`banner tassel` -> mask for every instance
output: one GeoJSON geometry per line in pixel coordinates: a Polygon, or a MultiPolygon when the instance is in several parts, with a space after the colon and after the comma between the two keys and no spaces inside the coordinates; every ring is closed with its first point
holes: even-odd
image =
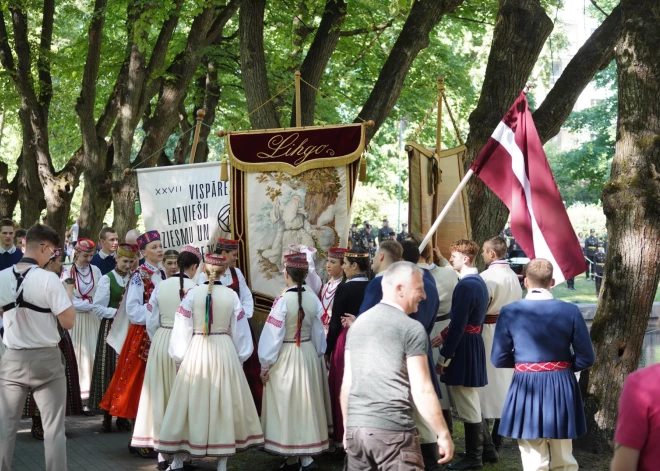
{"type": "Polygon", "coordinates": [[[220,180],[223,181],[227,181],[229,180],[228,175],[228,165],[226,157],[223,157],[223,158],[221,162],[221,169],[220,180]]]}
{"type": "Polygon", "coordinates": [[[359,173],[359,181],[364,182],[366,181],[367,169],[367,163],[366,156],[363,155],[361,159],[359,173]]]}
{"type": "Polygon", "coordinates": [[[142,211],[141,208],[141,204],[138,195],[136,195],[134,206],[134,212],[136,216],[140,216],[142,211]]]}

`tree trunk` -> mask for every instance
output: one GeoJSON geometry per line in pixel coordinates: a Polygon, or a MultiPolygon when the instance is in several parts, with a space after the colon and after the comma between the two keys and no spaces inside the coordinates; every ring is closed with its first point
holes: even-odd
{"type": "Polygon", "coordinates": [[[27,229],[40,220],[41,211],[46,208],[44,191],[39,176],[37,164],[36,151],[31,145],[32,139],[32,133],[29,118],[29,112],[23,104],[19,112],[19,117],[23,132],[21,157],[22,163],[18,171],[18,195],[21,212],[20,226],[27,229]]]}
{"type": "Polygon", "coordinates": [[[269,101],[271,98],[266,69],[263,35],[264,35],[264,16],[266,0],[242,0],[239,16],[240,56],[241,68],[241,76],[248,106],[248,110],[251,114],[249,119],[253,129],[268,129],[279,128],[280,124],[273,101],[269,101]]]}
{"type": "MultiPolygon", "coordinates": [[[[104,218],[110,207],[112,200],[112,195],[111,176],[110,170],[112,163],[112,159],[107,159],[107,166],[100,168],[90,168],[84,172],[84,185],[82,202],[80,210],[80,231],[79,236],[97,240],[98,235],[104,225],[104,218]]],[[[104,142],[105,149],[100,150],[105,154],[110,154],[111,158],[112,149],[108,149],[104,142]]]]}
{"type": "Polygon", "coordinates": [[[375,126],[366,130],[368,141],[372,138],[388,116],[399,98],[404,82],[409,70],[420,51],[427,47],[429,43],[429,35],[445,14],[454,11],[465,0],[417,0],[413,5],[410,13],[381,71],[374,87],[359,115],[363,120],[371,120],[375,121],[375,126]]]}
{"type": "Polygon", "coordinates": [[[637,369],[645,331],[647,327],[655,294],[660,278],[660,129],[660,83],[657,76],[660,71],[660,5],[654,0],[623,0],[621,4],[624,22],[623,37],[616,50],[616,59],[619,85],[617,139],[610,180],[605,186],[602,194],[604,211],[607,219],[608,250],[605,268],[604,287],[591,331],[591,336],[596,352],[596,365],[581,377],[581,386],[587,385],[585,401],[589,433],[580,445],[601,450],[611,442],[616,423],[618,403],[625,377],[637,369]]]}
{"type": "MultiPolygon", "coordinates": [[[[464,165],[466,170],[470,167],[496,127],[523,89],[535,64],[545,42],[552,30],[553,24],[538,0],[505,0],[500,6],[493,34],[493,39],[479,102],[469,118],[470,130],[466,143],[467,149],[464,159],[464,165]]],[[[505,225],[508,215],[508,210],[497,196],[493,193],[476,177],[471,179],[467,187],[472,233],[472,238],[480,245],[486,240],[498,234],[505,225]]]]}
{"type": "Polygon", "coordinates": [[[8,175],[9,167],[4,161],[0,161],[0,217],[8,217],[12,219],[18,200],[18,191],[19,171],[22,165],[22,158],[20,155],[16,163],[18,169],[15,176],[10,182],[8,179],[8,175]]]}
{"type": "Polygon", "coordinates": [[[218,81],[218,74],[217,65],[211,61],[207,61],[207,73],[204,80],[204,98],[202,108],[206,111],[200,131],[195,161],[198,162],[207,162],[209,155],[208,139],[216,114],[216,108],[219,102],[220,96],[220,91],[218,81]]]}

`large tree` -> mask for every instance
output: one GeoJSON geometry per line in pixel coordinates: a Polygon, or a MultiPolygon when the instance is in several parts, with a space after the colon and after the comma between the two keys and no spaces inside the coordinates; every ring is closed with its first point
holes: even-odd
{"type": "Polygon", "coordinates": [[[611,442],[616,423],[620,393],[626,376],[637,369],[643,341],[660,277],[660,120],[660,80],[660,4],[654,0],[622,0],[621,7],[623,22],[623,36],[616,49],[616,60],[619,84],[617,138],[610,180],[603,189],[602,197],[608,232],[608,253],[605,270],[604,287],[591,331],[596,354],[596,365],[581,376],[581,385],[586,388],[585,404],[589,431],[582,445],[599,449],[611,442]]]}

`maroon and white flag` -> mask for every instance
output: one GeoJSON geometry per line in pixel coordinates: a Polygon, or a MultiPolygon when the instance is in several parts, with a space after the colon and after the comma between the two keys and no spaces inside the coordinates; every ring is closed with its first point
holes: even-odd
{"type": "Polygon", "coordinates": [[[501,199],[511,212],[511,232],[529,259],[542,258],[549,260],[554,266],[554,281],[558,284],[585,271],[586,267],[579,241],[572,227],[538,135],[524,92],[517,99],[493,133],[471,168],[492,191],[501,199]]]}

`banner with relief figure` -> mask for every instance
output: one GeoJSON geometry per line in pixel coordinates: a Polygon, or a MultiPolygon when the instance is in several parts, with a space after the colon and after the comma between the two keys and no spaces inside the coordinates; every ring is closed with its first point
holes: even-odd
{"type": "Polygon", "coordinates": [[[322,277],[328,248],[347,245],[351,205],[358,173],[359,159],[364,150],[365,142],[364,124],[353,125],[233,132],[227,134],[227,147],[230,160],[232,193],[231,208],[233,237],[240,241],[239,265],[244,272],[255,297],[255,312],[268,313],[273,298],[281,294],[284,288],[282,256],[289,253],[289,245],[304,245],[317,249],[316,268],[322,277]]]}

